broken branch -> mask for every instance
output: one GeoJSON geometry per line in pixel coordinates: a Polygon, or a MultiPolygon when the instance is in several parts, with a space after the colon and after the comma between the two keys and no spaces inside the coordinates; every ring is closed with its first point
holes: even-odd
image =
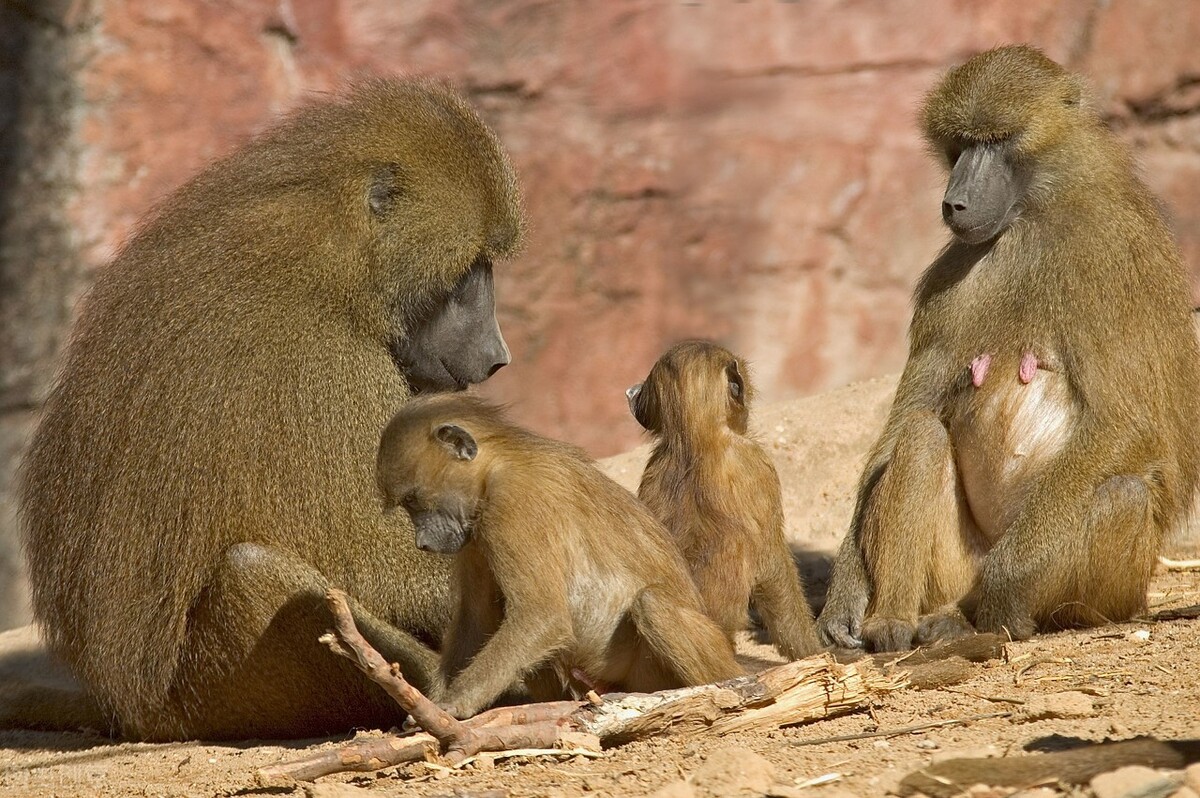
{"type": "Polygon", "coordinates": [[[804,746],[882,737],[891,737],[914,733],[936,728],[958,725],[965,725],[979,720],[1008,717],[1012,715],[1011,710],[1002,712],[987,713],[964,717],[871,732],[808,739],[788,742],[794,746],[804,746]]]}
{"type": "Polygon", "coordinates": [[[656,735],[735,731],[756,728],[777,728],[826,718],[867,707],[878,696],[907,686],[905,671],[884,675],[869,661],[841,665],[826,653],[720,683],[645,694],[607,694],[601,702],[560,701],[494,709],[463,722],[452,718],[406,681],[396,665],[388,664],[356,629],[345,595],[337,590],[326,595],[335,619],[335,630],[321,638],[333,652],[351,661],[392,696],[426,731],[419,734],[353,742],[300,760],[264,768],[257,773],[261,786],[281,786],[292,780],[311,780],[334,772],[374,770],[435,756],[440,749],[444,765],[458,766],[478,754],[519,750],[593,751],[656,735]]]}

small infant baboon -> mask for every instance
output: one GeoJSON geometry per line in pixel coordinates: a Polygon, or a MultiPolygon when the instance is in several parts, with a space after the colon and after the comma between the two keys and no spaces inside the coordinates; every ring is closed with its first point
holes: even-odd
{"type": "Polygon", "coordinates": [[[626,393],[633,416],[656,440],[637,494],[671,534],[685,556],[709,614],[730,636],[747,625],[749,603],[753,602],[777,648],[790,659],[804,658],[820,649],[814,623],[785,537],[780,482],[770,457],[748,431],[749,405],[753,393],[746,364],[727,350],[706,341],[687,341],[674,346],[656,362],[645,382],[631,387],[626,393]]]}
{"type": "Polygon", "coordinates": [[[523,679],[536,699],[553,699],[580,690],[579,675],[614,688],[644,692],[718,681],[740,675],[730,642],[706,615],[686,565],[664,529],[635,497],[600,472],[580,449],[535,435],[507,421],[498,408],[463,394],[417,398],[402,408],[383,432],[376,473],[387,510],[402,506],[413,521],[418,549],[454,555],[455,613],[442,649],[442,671],[449,685],[441,703],[456,717],[469,717],[487,706],[523,679]]]}
{"type": "Polygon", "coordinates": [[[1103,123],[1080,80],[1032,47],[1009,46],[982,53],[949,72],[925,99],[924,137],[949,174],[940,212],[954,237],[925,273],[917,286],[908,357],[889,418],[863,472],[853,521],[839,553],[819,629],[827,642],[889,650],[972,632],[972,628],[1026,639],[1036,630],[1125,620],[1145,610],[1146,591],[1163,538],[1186,516],[1200,473],[1200,356],[1192,327],[1190,293],[1180,254],[1155,198],[1137,177],[1125,146],[1103,123]]]}

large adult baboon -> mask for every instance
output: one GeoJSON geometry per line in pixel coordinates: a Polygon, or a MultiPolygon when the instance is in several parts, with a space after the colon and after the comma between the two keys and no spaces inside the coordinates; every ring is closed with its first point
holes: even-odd
{"type": "Polygon", "coordinates": [[[854,521],[838,557],[827,604],[817,624],[828,642],[893,650],[970,630],[962,614],[982,631],[1003,631],[1022,639],[1041,629],[1126,619],[1144,609],[1146,589],[1163,536],[1187,513],[1200,471],[1200,357],[1192,328],[1188,286],[1177,247],[1152,195],[1134,174],[1127,152],[1089,104],[1081,81],[1033,48],[1013,45],[982,53],[948,74],[925,100],[925,138],[951,171],[941,211],[955,238],[928,269],[917,287],[908,358],[890,416],[864,470],[854,521]]]}
{"type": "Polygon", "coordinates": [[[378,434],[412,391],[456,389],[485,379],[509,359],[494,316],[491,263],[517,247],[521,226],[516,179],[495,137],[460,97],[434,83],[376,79],[359,84],[342,97],[299,110],[236,152],[211,166],[165,201],[96,278],[25,463],[21,496],[35,611],[53,651],[64,659],[130,738],[298,737],[396,721],[391,701],[315,642],[328,623],[322,595],[330,584],[348,590],[365,633],[421,687],[438,693],[437,657],[432,649],[449,617],[447,569],[442,559],[416,551],[407,522],[383,517],[373,475],[378,434]]]}

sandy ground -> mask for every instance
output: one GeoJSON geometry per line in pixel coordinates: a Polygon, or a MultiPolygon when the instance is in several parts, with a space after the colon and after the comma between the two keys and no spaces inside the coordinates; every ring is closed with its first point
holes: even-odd
{"type": "MultiPolygon", "coordinates": [[[[813,797],[886,794],[906,774],[948,754],[1003,755],[1063,746],[1075,740],[1123,739],[1144,734],[1166,739],[1200,738],[1200,620],[1131,623],[1094,630],[1055,634],[1009,645],[1007,660],[977,666],[971,680],[951,688],[893,693],[869,711],[779,731],[633,743],[599,758],[501,760],[450,772],[421,763],[370,775],[325,777],[318,784],[266,791],[255,786],[255,769],[296,757],[311,746],[330,746],[339,741],[301,741],[285,744],[123,744],[89,733],[0,732],[0,796],[158,796],[307,795],[331,797],[379,795],[448,796],[499,790],[510,796],[639,796],[667,787],[681,795],[680,780],[693,779],[697,795],[756,794],[745,780],[705,787],[696,775],[729,754],[718,750],[736,747],[735,761],[750,763],[753,751],[770,762],[771,782],[813,797]],[[1003,716],[896,737],[797,746],[804,741],[1013,710],[1017,701],[1073,690],[1085,692],[1093,704],[1080,717],[1025,721],[1003,716]],[[797,787],[822,775],[830,780],[821,786],[797,787]]],[[[789,533],[815,607],[823,601],[830,557],[845,528],[858,468],[886,413],[894,382],[883,378],[818,397],[763,408],[756,419],[760,434],[775,456],[784,488],[789,533]]],[[[0,634],[0,682],[23,678],[64,685],[64,676],[44,660],[29,629],[0,634]]],[[[1157,573],[1149,598],[1153,610],[1200,603],[1200,571],[1157,573]]],[[[624,485],[636,486],[645,448],[606,461],[605,468],[624,485]]],[[[746,634],[738,645],[743,655],[778,661],[773,651],[746,634]]],[[[1172,556],[1195,555],[1194,533],[1173,544],[1172,556]]]]}

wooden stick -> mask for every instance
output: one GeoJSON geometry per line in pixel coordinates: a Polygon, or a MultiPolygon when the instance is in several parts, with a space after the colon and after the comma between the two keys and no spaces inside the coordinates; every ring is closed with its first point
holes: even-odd
{"type": "Polygon", "coordinates": [[[1175,620],[1184,620],[1200,618],[1200,605],[1192,605],[1181,608],[1162,610],[1152,614],[1147,620],[1157,622],[1175,620]]]}
{"type": "Polygon", "coordinates": [[[463,722],[452,718],[406,681],[396,665],[388,664],[357,631],[344,593],[332,591],[326,596],[335,619],[335,631],[320,638],[333,652],[352,661],[425,728],[427,733],[354,742],[295,761],[264,768],[257,773],[261,786],[285,786],[293,780],[311,780],[337,771],[377,769],[435,756],[440,749],[444,765],[456,766],[483,752],[557,749],[600,751],[601,745],[609,746],[657,735],[736,731],[741,729],[774,728],[822,719],[868,707],[878,696],[907,686],[906,672],[884,675],[869,662],[841,665],[825,654],[771,668],[754,676],[745,676],[719,683],[646,694],[608,694],[598,702],[561,701],[493,709],[463,722]]]}
{"type": "Polygon", "coordinates": [[[376,739],[355,741],[332,749],[320,751],[304,758],[259,769],[256,774],[257,786],[264,788],[278,788],[292,786],[295,781],[312,781],[322,776],[339,772],[373,772],[407,762],[418,761],[437,754],[439,743],[432,735],[418,734],[406,737],[386,736],[376,739]]]}
{"type": "Polygon", "coordinates": [[[334,619],[335,633],[328,633],[318,638],[336,654],[350,660],[371,679],[382,687],[422,728],[450,748],[468,741],[472,733],[462,722],[454,718],[427,698],[404,678],[396,664],[390,664],[369,644],[356,627],[348,602],[348,597],[342,590],[330,589],[325,596],[334,619]]]}
{"type": "Polygon", "coordinates": [[[946,760],[920,769],[905,776],[896,791],[903,796],[917,794],[945,798],[961,795],[973,784],[982,784],[991,786],[1026,788],[1040,784],[1061,782],[1072,785],[1086,785],[1096,775],[1130,765],[1140,765],[1151,768],[1179,770],[1200,758],[1200,740],[1158,740],[1151,738],[1137,738],[1130,740],[1086,745],[1065,751],[997,758],[967,758],[946,760]]]}
{"type": "Polygon", "coordinates": [[[987,713],[960,718],[946,720],[870,732],[793,741],[788,741],[791,746],[802,746],[841,742],[880,737],[893,737],[947,726],[962,725],[985,719],[1009,717],[1014,714],[1010,711],[987,713]]]}
{"type": "Polygon", "coordinates": [[[497,751],[515,748],[553,748],[560,742],[561,733],[570,730],[559,727],[558,722],[566,713],[553,714],[564,706],[570,711],[579,706],[579,702],[553,702],[553,708],[533,706],[525,708],[524,719],[532,717],[543,718],[537,722],[521,722],[516,725],[496,725],[499,715],[484,718],[483,725],[468,724],[454,718],[431,701],[404,679],[397,664],[389,664],[364,638],[355,625],[346,594],[342,590],[330,589],[326,595],[327,603],[334,618],[335,632],[324,635],[320,638],[333,652],[354,662],[365,674],[382,687],[424,730],[439,742],[447,765],[453,766],[482,751],[497,751]]]}
{"type": "Polygon", "coordinates": [[[1200,569],[1200,559],[1189,559],[1177,560],[1168,558],[1160,555],[1158,559],[1161,564],[1169,570],[1176,571],[1184,571],[1200,569]]]}

